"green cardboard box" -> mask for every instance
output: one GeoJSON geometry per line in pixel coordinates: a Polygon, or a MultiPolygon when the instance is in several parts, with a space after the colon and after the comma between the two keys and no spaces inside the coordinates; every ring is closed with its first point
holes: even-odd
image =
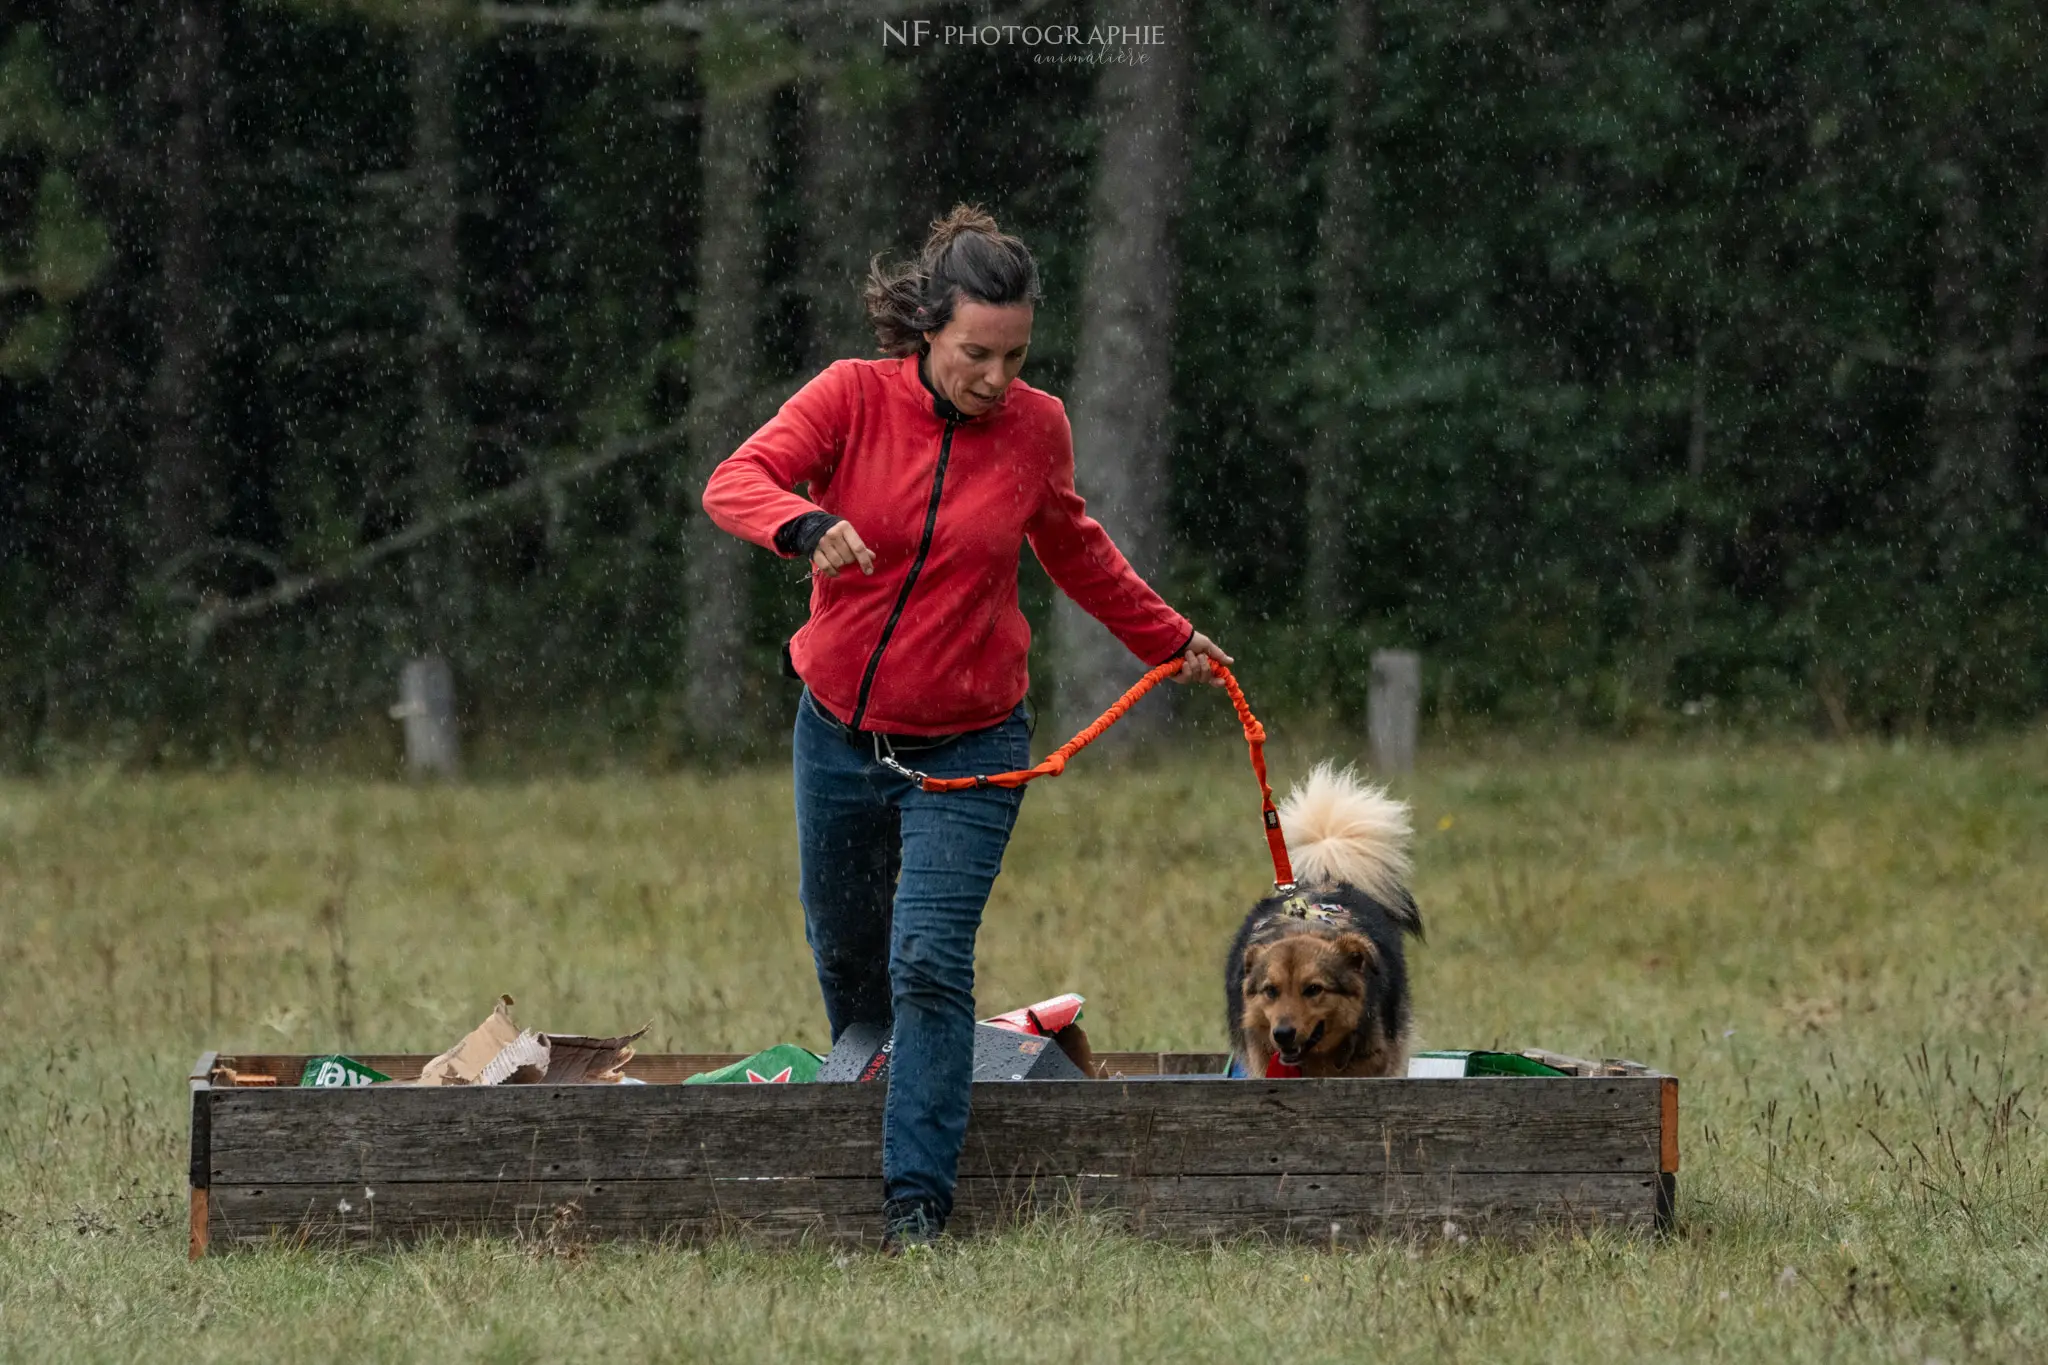
{"type": "Polygon", "coordinates": [[[391,1078],[348,1057],[336,1054],[309,1058],[300,1079],[299,1086],[310,1088],[341,1088],[363,1086],[389,1081],[391,1078]]]}
{"type": "Polygon", "coordinates": [[[796,1045],[780,1044],[722,1068],[688,1077],[683,1084],[748,1083],[808,1083],[815,1079],[824,1059],[796,1045]]]}

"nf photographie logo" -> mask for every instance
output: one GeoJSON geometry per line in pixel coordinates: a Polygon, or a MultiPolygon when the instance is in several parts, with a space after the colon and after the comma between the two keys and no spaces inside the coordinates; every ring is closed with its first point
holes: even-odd
{"type": "Polygon", "coordinates": [[[1167,42],[1166,25],[1107,26],[1000,24],[938,24],[926,19],[910,19],[899,22],[881,21],[883,47],[963,46],[1031,49],[1036,61],[1109,62],[1144,62],[1146,48],[1162,46],[1167,42]]]}

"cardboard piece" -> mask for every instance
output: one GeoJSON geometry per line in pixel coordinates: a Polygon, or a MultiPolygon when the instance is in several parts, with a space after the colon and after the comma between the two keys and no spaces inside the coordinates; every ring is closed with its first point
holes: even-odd
{"type": "Polygon", "coordinates": [[[975,1028],[973,1077],[975,1081],[1080,1080],[1089,1077],[1067,1054],[1055,1038],[1006,1030],[983,1024],[975,1028]]]}
{"type": "MultiPolygon", "coordinates": [[[[984,1024],[975,1025],[972,1079],[976,1082],[1063,1079],[1088,1079],[1089,1073],[1071,1060],[1056,1038],[984,1024]]],[[[887,1078],[893,1044],[892,1035],[877,1024],[851,1024],[842,1034],[815,1078],[821,1082],[870,1082],[887,1078]]]]}
{"type": "Polygon", "coordinates": [[[1076,993],[1066,993],[1026,1007],[994,1016],[980,1022],[989,1026],[1042,1036],[1055,1036],[1063,1029],[1078,1022],[1086,998],[1076,993]]]}
{"type": "Polygon", "coordinates": [[[635,1053],[629,1044],[645,1034],[646,1026],[632,1034],[600,1039],[576,1035],[551,1035],[518,1028],[511,1015],[514,998],[502,994],[491,1015],[457,1045],[427,1063],[415,1084],[426,1086],[553,1082],[560,1083],[617,1083],[624,1079],[623,1068],[635,1053]]]}
{"type": "Polygon", "coordinates": [[[981,1021],[983,1025],[1032,1035],[1052,1037],[1069,1059],[1085,1076],[1096,1077],[1098,1072],[1087,1036],[1079,1024],[1085,997],[1071,992],[981,1021]]]}
{"type": "Polygon", "coordinates": [[[545,1073],[546,1048],[533,1033],[522,1033],[511,1018],[512,996],[502,994],[491,1015],[456,1045],[428,1062],[415,1084],[422,1086],[500,1084],[522,1065],[536,1067],[532,1080],[545,1073]]]}
{"type": "Polygon", "coordinates": [[[309,1057],[298,1082],[302,1088],[343,1088],[364,1086],[391,1081],[390,1077],[343,1054],[309,1057]]]}
{"type": "Polygon", "coordinates": [[[819,1082],[870,1082],[885,1079],[893,1044],[892,1029],[878,1024],[856,1023],[848,1026],[839,1036],[816,1077],[819,1082]]]}
{"type": "Polygon", "coordinates": [[[551,1083],[581,1083],[614,1084],[624,1080],[624,1066],[636,1055],[632,1044],[643,1036],[651,1025],[645,1025],[631,1034],[601,1039],[577,1035],[543,1034],[549,1053],[544,1081],[551,1083]]]}
{"type": "Polygon", "coordinates": [[[1098,1078],[1101,1074],[1092,1053],[1092,1049],[1086,1034],[1077,1023],[1070,1023],[1051,1035],[1054,1042],[1083,1075],[1090,1078],[1098,1078]]]}
{"type": "Polygon", "coordinates": [[[685,1078],[684,1084],[714,1084],[721,1083],[772,1084],[809,1083],[817,1078],[824,1060],[808,1050],[789,1044],[780,1044],[724,1067],[685,1078]]]}

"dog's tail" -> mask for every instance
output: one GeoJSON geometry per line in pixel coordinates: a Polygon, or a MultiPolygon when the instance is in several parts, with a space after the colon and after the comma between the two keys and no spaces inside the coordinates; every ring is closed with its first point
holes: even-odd
{"type": "Polygon", "coordinates": [[[1409,927],[1419,929],[1419,920],[1406,884],[1412,870],[1407,847],[1412,831],[1407,804],[1360,780],[1351,768],[1338,769],[1326,762],[1317,765],[1279,806],[1281,825],[1297,878],[1305,885],[1321,882],[1347,882],[1379,900],[1398,919],[1414,921],[1409,927]]]}

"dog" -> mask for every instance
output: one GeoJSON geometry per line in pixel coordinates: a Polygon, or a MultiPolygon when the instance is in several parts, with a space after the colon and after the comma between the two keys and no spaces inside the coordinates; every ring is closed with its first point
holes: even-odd
{"type": "Polygon", "coordinates": [[[1224,981],[1233,1055],[1252,1078],[1282,1072],[1310,1077],[1405,1075],[1410,1041],[1410,1005],[1403,938],[1424,934],[1419,910],[1408,888],[1409,806],[1362,782],[1352,770],[1321,763],[1279,806],[1281,826],[1298,882],[1292,894],[1268,896],[1248,913],[1229,950],[1224,981]]]}

